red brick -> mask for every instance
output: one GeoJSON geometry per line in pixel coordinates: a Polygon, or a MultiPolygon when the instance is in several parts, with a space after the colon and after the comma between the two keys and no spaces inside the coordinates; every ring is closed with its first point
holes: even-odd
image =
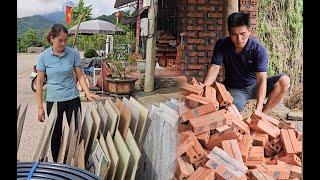
{"type": "MultiPolygon", "coordinates": [[[[191,37],[195,38],[198,37],[197,34],[197,32],[192,32],[188,31],[187,33],[187,37],[191,37]]],[[[188,47],[189,47],[189,46],[188,45],[188,47]]]]}
{"type": "MultiPolygon", "coordinates": [[[[187,28],[188,31],[203,31],[206,29],[202,26],[198,25],[188,25],[187,28]]],[[[188,41],[189,43],[189,40],[188,41]]]]}
{"type": "Polygon", "coordinates": [[[249,4],[250,1],[248,0],[241,0],[240,3],[240,5],[244,5],[249,4]]]}
{"type": "Polygon", "coordinates": [[[198,18],[202,18],[206,15],[202,12],[198,12],[194,11],[193,12],[189,12],[187,13],[187,17],[194,17],[198,18]]]}
{"type": "MultiPolygon", "coordinates": [[[[214,38],[216,36],[214,32],[199,32],[199,37],[201,38],[210,37],[214,38]]],[[[208,50],[213,50],[214,49],[213,45],[211,46],[207,46],[211,48],[208,50]]]]}
{"type": "Polygon", "coordinates": [[[188,156],[191,163],[193,163],[198,160],[204,158],[206,155],[206,153],[199,142],[198,141],[196,137],[192,132],[193,131],[187,131],[182,133],[189,135],[189,137],[191,137],[194,143],[194,144],[193,148],[191,148],[186,152],[188,156]]]}
{"type": "Polygon", "coordinates": [[[278,127],[280,122],[280,121],[274,118],[263,113],[259,111],[255,110],[251,116],[249,117],[252,119],[256,119],[261,120],[268,121],[274,125],[278,127]]]}
{"type": "Polygon", "coordinates": [[[208,159],[207,158],[204,158],[200,159],[194,162],[193,165],[195,169],[199,169],[197,168],[204,166],[208,159]]]}
{"type": "Polygon", "coordinates": [[[216,89],[217,93],[217,99],[220,104],[220,106],[227,106],[232,104],[233,103],[233,99],[230,93],[228,92],[223,84],[216,82],[214,84],[214,88],[216,89]]]}
{"type": "Polygon", "coordinates": [[[278,158],[277,159],[285,162],[289,164],[300,166],[302,165],[301,159],[296,155],[294,154],[288,154],[288,155],[278,158]]]}
{"type": "Polygon", "coordinates": [[[243,163],[243,158],[242,160],[241,152],[239,146],[239,145],[236,139],[232,139],[230,140],[226,140],[222,141],[222,146],[223,150],[229,154],[232,158],[238,161],[243,163]]]}
{"type": "Polygon", "coordinates": [[[240,134],[244,135],[246,134],[250,134],[250,129],[248,125],[246,123],[239,119],[237,115],[232,112],[228,111],[226,113],[227,120],[228,118],[236,128],[240,134]]]}
{"type": "Polygon", "coordinates": [[[295,131],[291,129],[281,129],[280,139],[281,139],[284,149],[284,150],[287,154],[294,153],[298,153],[302,151],[301,147],[298,140],[297,139],[295,133],[295,131]]]}
{"type": "Polygon", "coordinates": [[[253,169],[249,170],[249,175],[250,179],[255,180],[272,180],[274,179],[270,176],[262,172],[258,169],[256,168],[257,169],[253,169]]]}
{"type": "Polygon", "coordinates": [[[290,171],[290,179],[293,178],[303,179],[302,178],[302,168],[298,166],[289,164],[287,164],[287,167],[290,171]]]}
{"type": "Polygon", "coordinates": [[[248,157],[247,160],[250,161],[263,161],[265,160],[264,155],[264,147],[258,146],[252,146],[249,151],[248,157]]]}
{"type": "Polygon", "coordinates": [[[205,132],[209,131],[218,127],[226,124],[226,120],[224,114],[225,111],[221,110],[219,111],[210,113],[199,117],[193,118],[189,120],[189,124],[190,124],[195,135],[205,132]]]}
{"type": "Polygon", "coordinates": [[[203,19],[198,19],[197,22],[197,24],[202,25],[206,25],[204,24],[208,25],[212,25],[217,23],[215,21],[211,19],[207,20],[203,19]]]}
{"type": "Polygon", "coordinates": [[[237,139],[239,143],[240,142],[241,142],[243,135],[242,135],[234,128],[230,128],[230,130],[227,130],[220,133],[215,134],[211,136],[210,137],[208,142],[206,146],[205,147],[209,150],[213,149],[213,147],[218,146],[218,147],[222,147],[221,141],[222,142],[224,140],[237,139]]]}
{"type": "Polygon", "coordinates": [[[250,19],[255,18],[257,18],[258,14],[258,12],[256,11],[251,11],[250,13],[249,11],[250,19]]]}
{"type": "Polygon", "coordinates": [[[245,163],[246,166],[250,168],[254,168],[253,169],[262,164],[263,164],[264,161],[262,160],[255,161],[251,160],[247,160],[245,163]]]}
{"type": "Polygon", "coordinates": [[[196,48],[200,51],[204,51],[213,50],[213,46],[200,46],[200,45],[196,48]]]}
{"type": "Polygon", "coordinates": [[[240,6],[240,11],[251,11],[249,12],[253,11],[257,11],[258,10],[258,6],[256,5],[253,5],[249,6],[240,6]]]}
{"type": "Polygon", "coordinates": [[[180,89],[181,88],[187,91],[194,93],[198,95],[202,95],[203,93],[203,89],[197,86],[195,86],[185,83],[184,83],[180,85],[180,89]]]}
{"type": "Polygon", "coordinates": [[[201,57],[198,59],[198,63],[204,64],[207,63],[205,64],[211,63],[212,59],[211,61],[211,58],[205,58],[201,57]]]}
{"type": "Polygon", "coordinates": [[[205,4],[205,1],[203,0],[188,0],[188,4],[205,4]]]}
{"type": "Polygon", "coordinates": [[[250,148],[252,147],[252,143],[253,141],[251,135],[243,135],[242,141],[239,143],[239,147],[241,152],[243,161],[246,162],[248,157],[250,148]]]}
{"type": "Polygon", "coordinates": [[[210,0],[209,3],[209,4],[216,5],[223,5],[224,4],[223,0],[210,0]]]}
{"type": "Polygon", "coordinates": [[[185,178],[191,175],[194,171],[193,166],[189,163],[185,161],[180,157],[177,157],[177,170],[178,168],[177,176],[180,178],[185,178]]]}
{"type": "Polygon", "coordinates": [[[267,142],[266,146],[270,147],[272,149],[277,152],[280,152],[282,148],[283,145],[282,144],[280,140],[279,141],[279,137],[278,139],[274,139],[269,141],[270,142],[267,142]]]}
{"type": "Polygon", "coordinates": [[[223,13],[208,13],[208,17],[211,18],[222,18],[223,17],[223,13]]]}
{"type": "Polygon", "coordinates": [[[188,99],[199,103],[202,104],[216,103],[217,102],[210,99],[208,99],[204,97],[194,94],[189,94],[191,95],[186,96],[186,99],[188,99]]]}
{"type": "Polygon", "coordinates": [[[223,24],[223,20],[222,19],[218,19],[218,24],[221,25],[223,24]]]}
{"type": "Polygon", "coordinates": [[[270,139],[277,139],[279,137],[280,133],[280,129],[268,121],[259,120],[253,119],[251,117],[250,128],[258,132],[262,133],[266,133],[268,134],[270,139]]]}
{"type": "Polygon", "coordinates": [[[215,12],[215,8],[212,6],[198,6],[197,9],[199,11],[215,12]]]}
{"type": "Polygon", "coordinates": [[[189,137],[189,135],[184,133],[180,133],[177,138],[178,143],[176,144],[178,144],[176,156],[178,156],[176,157],[180,156],[186,152],[194,146],[194,143],[192,137],[189,137]]]}
{"type": "Polygon", "coordinates": [[[256,146],[260,146],[264,147],[268,141],[268,134],[262,133],[253,133],[252,135],[253,141],[253,145],[256,146]]]}
{"type": "Polygon", "coordinates": [[[221,165],[218,165],[215,169],[216,179],[219,180],[241,180],[242,178],[236,175],[236,174],[229,170],[225,167],[221,165]]]}
{"type": "MultiPolygon", "coordinates": [[[[196,11],[196,6],[188,6],[188,11],[196,11]]],[[[184,6],[181,6],[178,8],[182,7],[184,6]]]]}
{"type": "MultiPolygon", "coordinates": [[[[213,87],[209,86],[207,86],[206,85],[205,90],[204,96],[208,99],[210,99],[217,102],[216,96],[216,91],[213,87]]],[[[219,106],[219,104],[217,103],[218,107],[217,105],[216,110],[218,110],[219,106]]]]}
{"type": "Polygon", "coordinates": [[[189,180],[198,180],[199,179],[199,175],[200,177],[207,169],[207,168],[200,166],[200,167],[195,170],[197,171],[194,171],[188,179],[189,180]]]}
{"type": "Polygon", "coordinates": [[[210,132],[210,131],[202,133],[201,133],[197,135],[196,136],[199,141],[199,143],[204,145],[207,144],[208,140],[209,140],[210,132]]]}
{"type": "Polygon", "coordinates": [[[230,112],[234,113],[238,118],[241,122],[243,119],[243,117],[237,108],[234,104],[231,105],[226,108],[229,112],[230,112]]]}
{"type": "Polygon", "coordinates": [[[208,25],[208,31],[222,31],[223,27],[220,25],[208,25]]]}
{"type": "Polygon", "coordinates": [[[299,130],[295,130],[297,140],[300,141],[302,141],[303,137],[303,135],[301,131],[299,130]]]}
{"type": "Polygon", "coordinates": [[[189,125],[180,123],[178,126],[178,133],[181,133],[192,129],[191,128],[189,125]]]}
{"type": "Polygon", "coordinates": [[[201,57],[205,56],[205,53],[203,52],[188,52],[188,56],[195,57],[201,57]]]}
{"type": "Polygon", "coordinates": [[[206,169],[199,177],[199,179],[204,180],[211,180],[215,179],[215,171],[212,169],[206,169]]]}
{"type": "Polygon", "coordinates": [[[219,109],[216,109],[216,103],[208,103],[210,104],[203,105],[198,107],[194,109],[192,109],[186,112],[181,115],[181,122],[185,122],[189,120],[190,119],[198,117],[202,115],[203,115],[213,112],[217,111],[219,109]]]}
{"type": "Polygon", "coordinates": [[[216,130],[219,134],[220,133],[227,130],[231,128],[229,125],[222,125],[224,126],[217,127],[216,130]]]}
{"type": "Polygon", "coordinates": [[[188,43],[191,44],[204,44],[205,42],[205,40],[203,39],[188,39],[188,43]]]}
{"type": "Polygon", "coordinates": [[[251,119],[252,118],[248,117],[243,120],[247,125],[250,125],[251,119]]]}
{"type": "Polygon", "coordinates": [[[261,164],[263,165],[258,165],[258,167],[257,168],[262,172],[267,174],[271,176],[275,179],[289,179],[290,174],[290,170],[285,166],[281,165],[269,165],[261,164]]]}

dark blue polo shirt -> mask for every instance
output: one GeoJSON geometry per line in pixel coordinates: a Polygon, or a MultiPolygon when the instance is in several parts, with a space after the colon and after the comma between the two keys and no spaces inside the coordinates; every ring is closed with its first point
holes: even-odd
{"type": "Polygon", "coordinates": [[[268,68],[268,57],[266,48],[256,39],[252,37],[249,38],[247,43],[243,51],[239,54],[236,53],[234,45],[229,37],[225,37],[227,38],[220,39],[216,42],[212,58],[212,64],[221,65],[223,64],[225,68],[225,79],[224,83],[227,88],[242,88],[247,87],[251,85],[256,82],[256,72],[267,72],[268,68]]]}

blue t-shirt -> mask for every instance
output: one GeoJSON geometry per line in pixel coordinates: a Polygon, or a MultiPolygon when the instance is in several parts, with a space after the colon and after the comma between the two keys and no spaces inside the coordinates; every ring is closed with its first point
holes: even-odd
{"type": "Polygon", "coordinates": [[[212,64],[221,65],[223,64],[225,68],[225,79],[224,83],[227,88],[242,88],[247,87],[251,85],[256,82],[256,72],[267,72],[268,68],[268,57],[266,48],[253,37],[249,37],[248,41],[244,49],[241,53],[237,54],[235,50],[235,47],[230,38],[231,37],[225,37],[227,38],[220,39],[216,42],[212,58],[212,64]]]}
{"type": "Polygon", "coordinates": [[[74,75],[74,67],[80,67],[80,56],[76,51],[69,47],[65,47],[64,51],[60,57],[54,54],[53,50],[51,46],[41,53],[39,56],[37,67],[37,70],[45,72],[47,76],[47,88],[46,101],[52,102],[56,101],[58,102],[70,100],[75,98],[79,96],[79,92],[76,86],[76,83],[74,75]]]}

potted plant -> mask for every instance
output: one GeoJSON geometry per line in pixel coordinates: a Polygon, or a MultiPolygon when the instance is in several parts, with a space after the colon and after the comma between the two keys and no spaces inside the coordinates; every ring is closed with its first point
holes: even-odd
{"type": "Polygon", "coordinates": [[[127,95],[131,94],[134,90],[134,88],[135,82],[139,79],[135,78],[128,77],[126,76],[126,72],[128,69],[128,65],[135,63],[135,60],[134,55],[123,52],[118,52],[114,51],[114,53],[108,55],[108,58],[111,62],[112,77],[107,77],[106,82],[107,80],[107,88],[108,92],[112,94],[123,95],[127,95]]]}

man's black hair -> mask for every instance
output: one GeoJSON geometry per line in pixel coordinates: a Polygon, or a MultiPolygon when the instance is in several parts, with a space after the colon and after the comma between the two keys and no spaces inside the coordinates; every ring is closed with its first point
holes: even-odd
{"type": "Polygon", "coordinates": [[[231,14],[230,14],[228,18],[228,30],[230,31],[231,28],[236,27],[243,26],[247,26],[248,28],[250,27],[250,23],[249,14],[244,13],[240,12],[236,12],[231,14]]]}

